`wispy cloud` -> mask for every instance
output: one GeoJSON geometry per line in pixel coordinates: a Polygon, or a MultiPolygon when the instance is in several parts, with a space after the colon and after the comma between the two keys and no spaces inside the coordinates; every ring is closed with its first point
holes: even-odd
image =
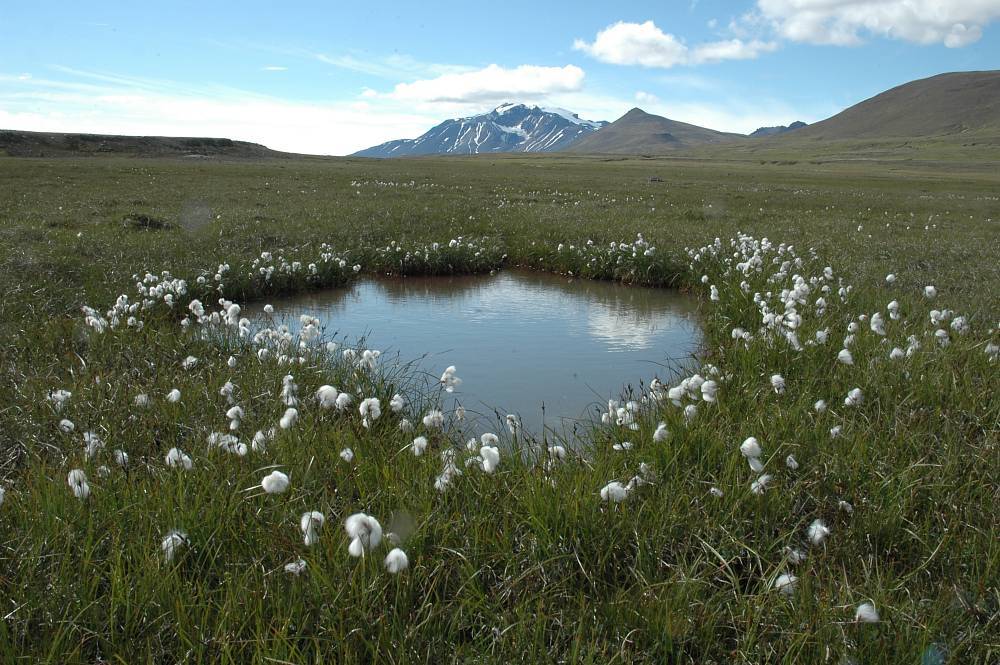
{"type": "Polygon", "coordinates": [[[585,74],[581,68],[571,65],[560,67],[548,67],[529,65],[507,68],[492,64],[482,69],[458,73],[445,74],[435,78],[397,84],[386,96],[396,100],[424,102],[485,103],[549,95],[553,93],[581,90],[585,74]]]}
{"type": "Polygon", "coordinates": [[[331,55],[320,53],[310,55],[321,62],[335,67],[395,81],[416,79],[465,72],[473,68],[464,66],[424,62],[407,55],[398,54],[386,55],[369,55],[347,54],[331,55]]]}
{"type": "Polygon", "coordinates": [[[268,65],[263,67],[262,66],[262,71],[273,72],[283,72],[288,70],[288,68],[284,66],[272,65],[268,65]]]}

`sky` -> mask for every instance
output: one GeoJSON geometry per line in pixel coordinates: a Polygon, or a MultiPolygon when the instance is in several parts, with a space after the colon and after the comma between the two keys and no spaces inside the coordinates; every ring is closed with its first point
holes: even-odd
{"type": "Polygon", "coordinates": [[[505,1],[501,3],[356,1],[243,2],[54,2],[5,2],[0,24],[0,129],[175,136],[216,136],[262,143],[274,149],[315,154],[347,154],[388,140],[415,137],[447,118],[475,115],[508,101],[564,108],[592,120],[614,120],[633,108],[714,129],[747,133],[761,126],[818,121],[895,85],[943,72],[1000,69],[1000,0],[684,0],[676,2],[505,1]]]}

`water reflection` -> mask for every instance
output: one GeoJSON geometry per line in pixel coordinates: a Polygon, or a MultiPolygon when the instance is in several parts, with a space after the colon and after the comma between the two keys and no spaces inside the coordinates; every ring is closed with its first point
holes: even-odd
{"type": "Polygon", "coordinates": [[[456,400],[470,410],[520,413],[526,429],[539,433],[545,404],[545,426],[560,428],[563,419],[578,419],[592,406],[618,397],[625,385],[657,376],[666,380],[679,365],[688,364],[700,341],[695,300],[669,290],[634,287],[527,272],[510,271],[491,276],[474,276],[364,280],[348,288],[312,293],[273,302],[278,317],[294,329],[302,312],[320,318],[327,333],[352,342],[364,335],[368,347],[383,350],[383,359],[397,354],[402,362],[424,357],[419,365],[436,376],[448,365],[456,365],[464,382],[458,392],[447,396],[445,407],[453,407],[456,400]]]}

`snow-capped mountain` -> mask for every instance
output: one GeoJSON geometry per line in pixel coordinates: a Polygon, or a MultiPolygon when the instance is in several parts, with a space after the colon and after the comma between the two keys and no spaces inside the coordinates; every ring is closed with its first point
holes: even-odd
{"type": "Polygon", "coordinates": [[[470,117],[446,120],[416,139],[393,140],[358,152],[353,156],[381,158],[438,154],[468,154],[510,152],[546,152],[564,149],[579,139],[596,131],[608,123],[580,119],[577,115],[562,109],[506,103],[487,113],[470,117]]]}

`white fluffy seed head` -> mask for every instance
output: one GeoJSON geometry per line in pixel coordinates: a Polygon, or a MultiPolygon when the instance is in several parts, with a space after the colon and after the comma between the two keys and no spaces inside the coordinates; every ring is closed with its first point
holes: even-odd
{"type": "Polygon", "coordinates": [[[265,492],[271,494],[279,494],[284,492],[288,489],[290,482],[289,477],[276,469],[262,479],[261,485],[265,492]]]}
{"type": "Polygon", "coordinates": [[[628,493],[628,488],[619,481],[611,481],[601,489],[600,494],[602,500],[608,502],[620,502],[626,500],[628,493]]]}
{"type": "Polygon", "coordinates": [[[818,546],[822,544],[831,533],[830,529],[825,524],[821,519],[816,519],[811,523],[807,529],[807,537],[811,544],[818,546]]]}
{"type": "Polygon", "coordinates": [[[869,602],[863,602],[858,607],[855,614],[855,621],[862,623],[878,623],[880,619],[879,615],[873,603],[869,602]]]}
{"type": "Polygon", "coordinates": [[[397,574],[408,568],[409,562],[407,555],[403,550],[397,547],[392,549],[385,557],[384,564],[387,571],[392,574],[397,574]]]}

